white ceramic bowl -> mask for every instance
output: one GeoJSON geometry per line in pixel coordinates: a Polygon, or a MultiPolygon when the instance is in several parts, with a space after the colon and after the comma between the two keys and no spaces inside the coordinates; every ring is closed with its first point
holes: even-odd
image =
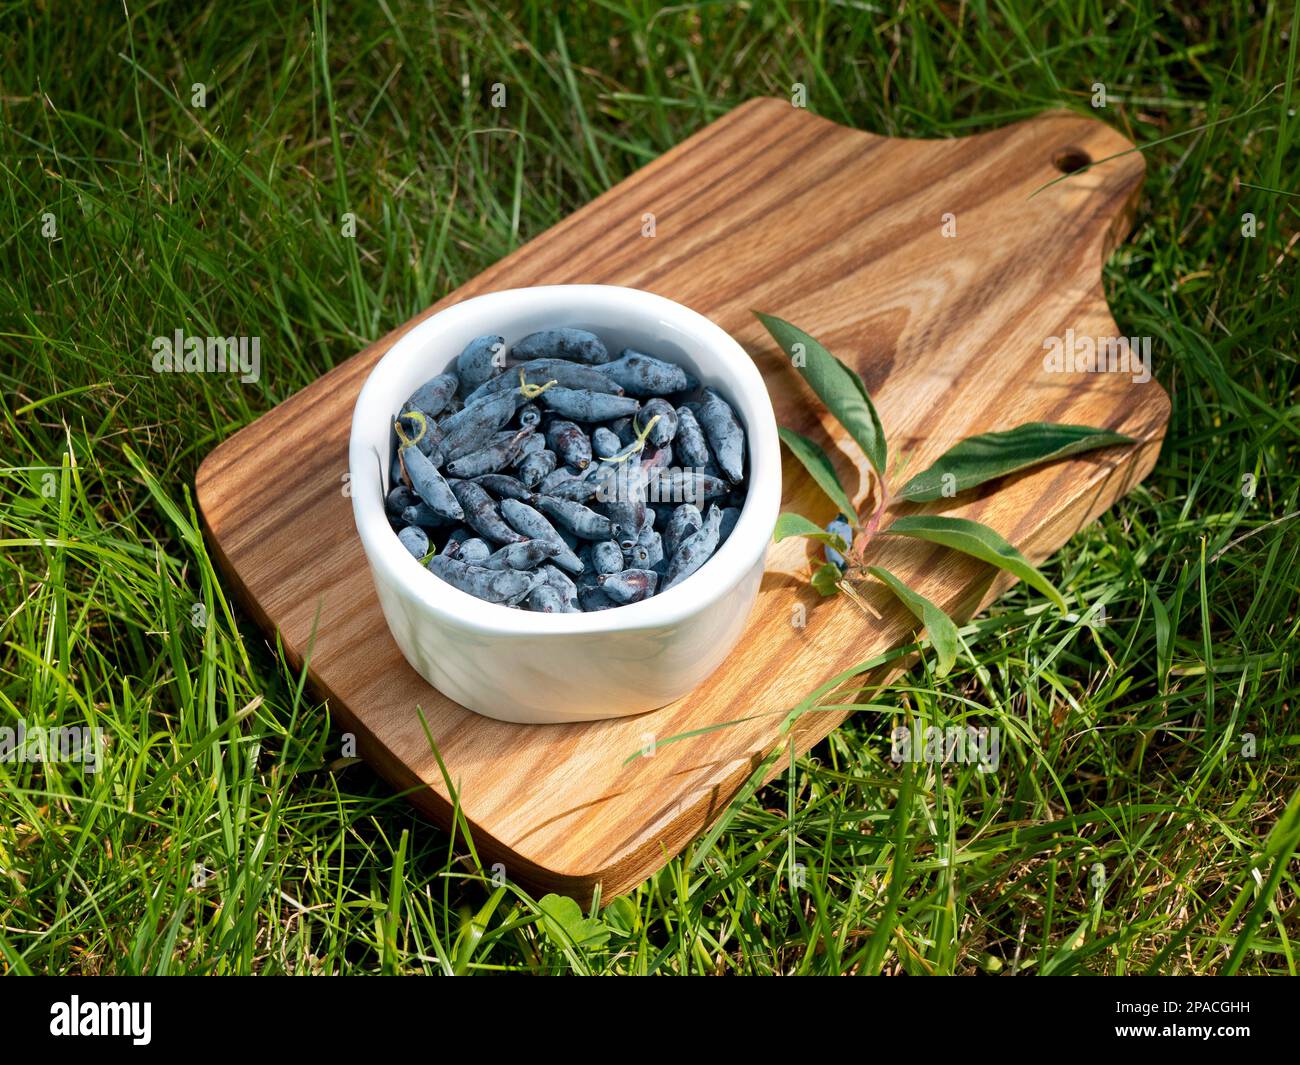
{"type": "Polygon", "coordinates": [[[774,415],[763,380],[749,356],[728,334],[697,312],[649,292],[612,286],[570,285],[502,291],[469,299],[431,316],[402,336],[372,370],[354,409],[349,451],[350,487],[356,525],[389,628],[407,660],[430,683],[453,700],[481,714],[512,722],[570,722],[630,715],[660,707],[697,687],[730,652],[743,630],[757,594],[781,496],[781,463],[774,415]],[[485,602],[448,585],[423,568],[401,545],[385,517],[383,501],[389,486],[391,424],[404,400],[420,385],[444,369],[473,337],[502,334],[508,345],[535,331],[558,325],[595,331],[614,352],[626,346],[681,364],[730,401],[746,429],[749,470],[748,496],[732,534],[699,570],[672,589],[638,603],[590,613],[542,614],[485,602]]]}

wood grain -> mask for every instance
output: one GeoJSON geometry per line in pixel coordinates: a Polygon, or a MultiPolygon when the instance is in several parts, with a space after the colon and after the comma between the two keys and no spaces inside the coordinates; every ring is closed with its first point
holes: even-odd
{"type": "MultiPolygon", "coordinates": [[[[778,420],[827,446],[855,501],[866,491],[865,462],[819,406],[750,313],[757,308],[796,322],[860,370],[877,401],[896,469],[901,456],[916,473],[961,437],[1039,419],[1114,427],[1142,441],[1004,480],[995,490],[926,507],[986,521],[1039,561],[1148,473],[1163,437],[1169,402],[1159,386],[1114,373],[1052,374],[1042,368],[1045,338],[1117,334],[1101,288],[1102,261],[1127,230],[1144,171],[1140,153],[1123,155],[1036,192],[1060,173],[1052,161],[1068,148],[1100,160],[1132,146],[1105,125],[1070,113],[1052,113],[980,136],[944,141],[902,141],[849,130],[772,99],[758,99],[729,113],[457,290],[423,314],[485,291],[547,283],[612,283],[645,288],[693,307],[731,332],[757,362],[768,383],[778,420]],[[655,214],[656,236],[640,236],[644,213],[655,214]],[[957,236],[944,237],[940,219],[955,215],[957,236]]],[[[357,733],[362,755],[431,818],[449,823],[449,794],[417,716],[422,707],[482,855],[534,891],[555,890],[586,900],[599,882],[606,899],[633,886],[675,854],[719,812],[775,743],[784,713],[837,673],[911,639],[913,621],[883,593],[871,598],[882,618],[872,622],[842,599],[823,601],[803,585],[810,554],[801,540],[775,546],[749,628],[726,664],[692,696],[638,718],[572,725],[524,726],[486,720],[448,701],[407,666],[387,632],[341,487],[353,401],[371,367],[411,322],[378,341],[219,446],[198,470],[198,498],[215,557],[258,622],[279,633],[295,665],[310,653],[309,677],[342,728],[357,733]],[[742,717],[750,720],[629,760],[647,741],[742,717]]],[[[1006,586],[985,567],[932,545],[880,537],[875,558],[957,616],[970,616],[1006,586]]],[[[783,506],[827,521],[830,506],[787,456],[783,506]]],[[[794,731],[801,751],[844,719],[840,713],[804,716],[794,731]]]]}

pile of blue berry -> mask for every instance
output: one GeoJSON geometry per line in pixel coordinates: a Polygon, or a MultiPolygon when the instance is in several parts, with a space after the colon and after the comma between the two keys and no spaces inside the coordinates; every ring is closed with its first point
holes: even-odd
{"type": "Polygon", "coordinates": [[[675,363],[625,348],[615,358],[596,334],[572,327],[533,332],[508,350],[501,336],[476,337],[446,370],[414,391],[394,422],[395,451],[385,511],[402,545],[438,578],[482,600],[540,612],[596,611],[640,601],[681,583],[708,560],[734,528],[746,495],[746,434],[729,402],[675,363]]]}

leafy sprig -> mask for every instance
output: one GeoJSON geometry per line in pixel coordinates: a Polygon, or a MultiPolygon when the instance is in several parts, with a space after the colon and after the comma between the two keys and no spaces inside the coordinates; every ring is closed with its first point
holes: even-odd
{"type": "Polygon", "coordinates": [[[924,502],[953,497],[999,478],[1088,451],[1134,442],[1131,437],[1106,429],[1061,423],[1029,422],[1008,430],[968,437],[947,450],[932,465],[909,479],[891,498],[886,478],[888,447],[883,427],[862,378],[809,334],[778,317],[754,312],[822,402],[863,451],[875,480],[875,506],[865,519],[857,511],[823,448],[790,428],[779,428],[780,438],[844,518],[850,537],[795,513],[781,513],[773,535],[776,542],[795,535],[816,541],[843,558],[842,564],[829,561],[813,570],[810,584],[825,597],[843,592],[865,609],[855,584],[869,578],[885,586],[911,611],[926,630],[937,658],[939,676],[953,667],[958,640],[955,622],[940,608],[886,569],[866,563],[866,547],[876,535],[906,536],[942,545],[1004,570],[1046,595],[1059,609],[1066,610],[1065,600],[1053,584],[995,529],[970,519],[930,514],[903,515],[882,530],[879,525],[890,501],[924,502]]]}

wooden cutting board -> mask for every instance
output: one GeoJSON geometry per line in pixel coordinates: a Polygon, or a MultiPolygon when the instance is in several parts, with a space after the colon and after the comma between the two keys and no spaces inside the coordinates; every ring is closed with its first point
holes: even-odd
{"type": "MultiPolygon", "coordinates": [[[[539,284],[606,283],[646,288],[702,312],[734,335],[754,358],[768,382],[778,421],[823,443],[856,501],[866,493],[865,464],[750,313],[755,308],[796,322],[861,372],[879,408],[894,464],[917,473],[960,438],[1036,419],[1116,428],[1142,441],[1007,479],[995,489],[927,507],[986,521],[1038,562],[1145,476],[1156,458],[1169,412],[1161,386],[1117,373],[1049,373],[1042,368],[1046,338],[1118,334],[1101,287],[1102,260],[1127,231],[1145,169],[1134,151],[1041,190],[1066,169],[1131,149],[1129,142],[1097,120],[1055,112],[990,133],[954,140],[897,140],[850,130],[774,99],[755,99],[716,121],[233,436],[206,458],[197,475],[198,499],[216,558],[252,615],[279,634],[295,667],[310,650],[309,679],[367,760],[434,821],[450,824],[449,793],[416,711],[422,708],[482,857],[533,891],[556,890],[586,901],[598,883],[606,900],[644,880],[715,817],[777,742],[785,712],[837,673],[913,639],[913,620],[884,593],[868,596],[881,618],[873,621],[844,599],[822,600],[805,585],[811,554],[803,540],[775,545],[749,628],[724,666],[694,694],[646,716],[584,724],[529,726],[489,721],[448,701],[407,666],[385,627],[342,486],[352,406],[368,372],[406,328],[444,306],[488,291],[539,284]],[[634,756],[653,739],[743,718],[744,722],[634,756]]],[[[880,537],[875,558],[958,617],[969,617],[1007,585],[987,568],[932,544],[880,537]]],[[[783,507],[828,521],[831,506],[787,455],[783,507]]],[[[844,719],[835,712],[804,715],[791,733],[802,753],[844,719]]]]}

